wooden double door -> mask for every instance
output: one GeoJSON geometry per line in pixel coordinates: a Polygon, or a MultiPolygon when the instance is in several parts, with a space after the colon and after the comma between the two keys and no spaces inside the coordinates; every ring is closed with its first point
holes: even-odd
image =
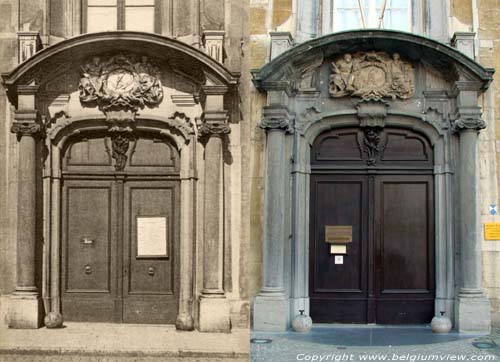
{"type": "Polygon", "coordinates": [[[402,324],[429,323],[434,314],[434,196],[433,176],[429,167],[432,163],[432,149],[425,139],[409,131],[384,130],[385,135],[380,135],[377,152],[371,153],[363,146],[363,130],[352,129],[331,132],[320,137],[313,148],[312,160],[310,220],[310,300],[311,316],[315,322],[402,324]],[[334,233],[338,225],[352,230],[351,242],[346,243],[346,254],[331,253],[331,235],[327,235],[327,229],[334,233]],[[375,162],[368,162],[370,156],[375,156],[375,162]],[[355,144],[348,144],[349,137],[355,144]]]}
{"type": "Polygon", "coordinates": [[[127,155],[125,167],[117,170],[114,163],[110,137],[96,137],[77,141],[68,150],[64,162],[62,196],[62,253],[61,288],[62,312],[66,320],[129,323],[175,323],[178,309],[178,255],[180,186],[177,174],[176,152],[168,143],[157,140],[134,140],[127,155]]]}

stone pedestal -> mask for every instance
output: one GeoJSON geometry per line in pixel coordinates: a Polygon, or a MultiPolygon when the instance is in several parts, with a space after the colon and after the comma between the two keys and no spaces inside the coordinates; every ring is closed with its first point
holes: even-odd
{"type": "Polygon", "coordinates": [[[32,292],[24,291],[26,292],[15,292],[11,297],[9,302],[8,317],[8,325],[10,328],[21,329],[35,329],[40,328],[43,324],[43,312],[41,300],[36,291],[32,292]]]}
{"type": "Polygon", "coordinates": [[[254,318],[253,325],[255,330],[262,331],[286,331],[290,323],[289,316],[289,299],[283,291],[279,291],[274,293],[272,292],[261,291],[254,301],[254,318]]]}
{"type": "Polygon", "coordinates": [[[230,306],[228,300],[224,297],[211,297],[204,295],[200,299],[200,307],[199,330],[202,332],[230,332],[230,306]]]}
{"type": "Polygon", "coordinates": [[[456,324],[457,330],[461,333],[486,334],[490,333],[491,323],[490,303],[487,297],[481,291],[475,290],[471,290],[469,291],[462,289],[458,297],[456,311],[456,324]]]}

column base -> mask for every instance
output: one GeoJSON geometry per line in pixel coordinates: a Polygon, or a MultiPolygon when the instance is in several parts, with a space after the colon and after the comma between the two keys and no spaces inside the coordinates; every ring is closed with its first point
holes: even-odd
{"type": "Polygon", "coordinates": [[[25,293],[14,293],[11,297],[9,303],[8,316],[7,316],[9,328],[20,329],[35,329],[40,328],[43,324],[43,307],[40,299],[37,294],[25,293]]]}
{"type": "Polygon", "coordinates": [[[253,328],[257,331],[286,331],[289,327],[290,322],[289,313],[290,301],[284,293],[270,293],[262,292],[254,299],[253,314],[253,328]]]}
{"type": "Polygon", "coordinates": [[[228,333],[231,331],[230,320],[230,304],[224,296],[206,296],[202,295],[200,298],[199,313],[199,328],[200,332],[224,332],[228,333]]]}
{"type": "Polygon", "coordinates": [[[490,301],[481,290],[475,290],[461,289],[457,299],[455,323],[458,331],[462,333],[486,334],[490,333],[491,323],[490,301]]]}

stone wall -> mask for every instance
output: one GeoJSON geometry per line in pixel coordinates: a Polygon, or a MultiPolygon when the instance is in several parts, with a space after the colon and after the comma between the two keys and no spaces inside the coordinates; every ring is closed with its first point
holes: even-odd
{"type": "MultiPolygon", "coordinates": [[[[488,67],[492,67],[496,69],[495,79],[483,99],[483,105],[484,117],[488,125],[487,129],[481,136],[480,153],[481,161],[482,203],[483,222],[500,222],[500,216],[489,216],[489,205],[500,203],[498,191],[499,186],[500,136],[500,83],[499,79],[500,73],[500,9],[497,1],[487,0],[477,0],[477,8],[472,8],[473,14],[473,19],[477,19],[473,25],[473,31],[477,33],[476,50],[477,61],[488,67]]],[[[483,241],[483,282],[491,301],[492,315],[492,324],[500,326],[500,285],[498,281],[498,275],[500,275],[500,241],[483,241]]]]}

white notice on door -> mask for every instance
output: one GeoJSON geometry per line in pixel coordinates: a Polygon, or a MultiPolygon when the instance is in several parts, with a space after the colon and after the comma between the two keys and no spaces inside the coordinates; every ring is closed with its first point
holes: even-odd
{"type": "Polygon", "coordinates": [[[335,264],[343,264],[343,255],[335,255],[335,259],[334,260],[335,264]]]}
{"type": "Polygon", "coordinates": [[[137,256],[142,257],[160,256],[167,257],[167,217],[137,217],[137,256]]]}

